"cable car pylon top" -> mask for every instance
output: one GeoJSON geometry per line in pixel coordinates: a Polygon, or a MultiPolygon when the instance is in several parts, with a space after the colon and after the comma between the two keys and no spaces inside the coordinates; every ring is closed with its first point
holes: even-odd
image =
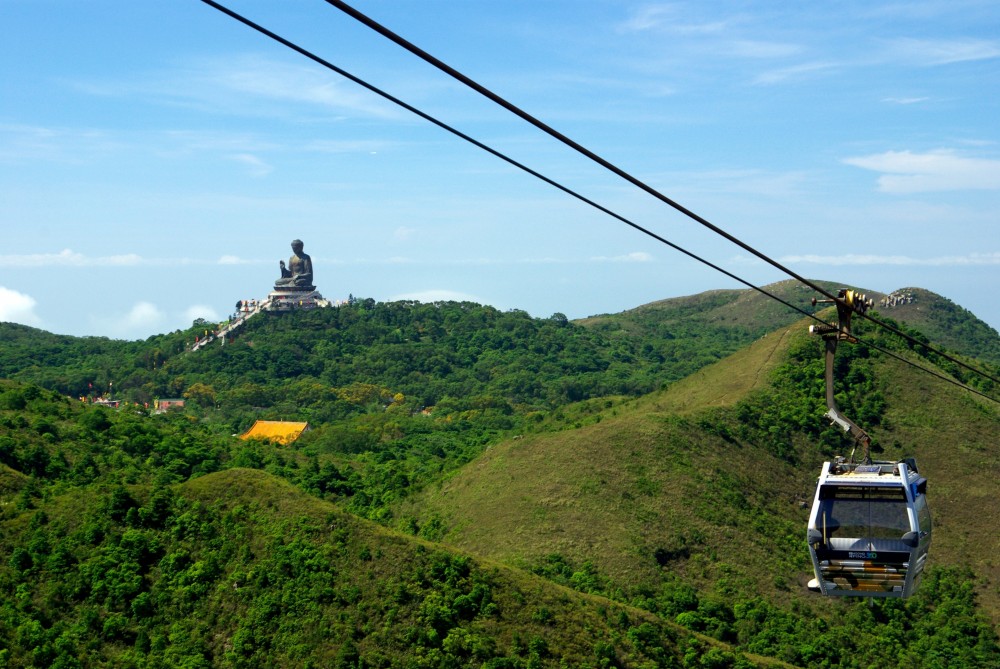
{"type": "MultiPolygon", "coordinates": [[[[856,313],[864,315],[873,304],[873,300],[855,290],[841,289],[836,300],[811,300],[813,306],[824,303],[833,303],[837,308],[838,324],[813,325],[809,326],[809,333],[823,337],[825,344],[825,377],[827,417],[851,436],[862,448],[862,463],[870,464],[870,447],[871,439],[868,433],[839,411],[836,403],[834,387],[834,364],[837,345],[841,340],[857,344],[857,339],[851,334],[851,318],[856,313]]],[[[852,450],[851,462],[855,456],[852,450]]]]}

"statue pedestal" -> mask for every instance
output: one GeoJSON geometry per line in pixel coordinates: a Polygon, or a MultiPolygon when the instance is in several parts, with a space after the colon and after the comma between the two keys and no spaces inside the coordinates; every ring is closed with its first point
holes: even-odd
{"type": "Polygon", "coordinates": [[[294,289],[276,289],[269,293],[264,309],[268,311],[289,311],[299,309],[308,309],[330,307],[331,303],[327,300],[315,289],[298,290],[294,289]]]}

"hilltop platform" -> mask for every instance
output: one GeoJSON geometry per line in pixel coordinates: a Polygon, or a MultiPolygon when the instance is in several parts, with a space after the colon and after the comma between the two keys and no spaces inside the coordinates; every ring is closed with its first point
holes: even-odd
{"type": "Polygon", "coordinates": [[[331,306],[330,301],[326,299],[316,290],[299,291],[295,290],[275,290],[270,292],[262,306],[265,311],[289,311],[299,309],[306,309],[323,308],[331,306]]]}

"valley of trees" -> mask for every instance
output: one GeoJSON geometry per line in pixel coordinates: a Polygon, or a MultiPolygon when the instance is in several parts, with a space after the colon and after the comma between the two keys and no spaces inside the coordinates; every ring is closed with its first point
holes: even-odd
{"type": "MultiPolygon", "coordinates": [[[[998,666],[999,597],[983,570],[993,569],[991,556],[962,556],[962,498],[944,503],[936,541],[942,545],[917,595],[906,602],[819,602],[795,582],[809,568],[797,508],[772,499],[811,477],[822,458],[845,451],[844,437],[824,420],[821,342],[794,335],[757,371],[752,391],[678,413],[657,406],[702,371],[729,364],[722,377],[742,374],[726,357],[773,333],[739,305],[745,291],[720,291],[683,302],[573,322],[558,314],[542,319],[473,304],[354,301],[344,307],[254,318],[234,341],[189,354],[185,349],[206,324],[136,342],[60,336],[0,323],[0,494],[0,667],[207,667],[213,666],[460,667],[750,667],[983,667],[998,666]],[[649,510],[670,484],[689,492],[684,506],[656,506],[656,513],[677,514],[674,527],[656,526],[629,554],[642,568],[630,571],[571,537],[538,555],[518,543],[518,529],[491,538],[498,555],[452,547],[494,500],[477,499],[471,466],[486,462],[499,474],[519,452],[532,449],[612,448],[606,433],[639,444],[645,428],[656,433],[649,459],[622,460],[616,467],[636,472],[627,491],[608,475],[594,494],[612,508],[649,510]],[[257,418],[309,421],[312,429],[291,446],[235,438],[257,418]],[[732,558],[732,533],[753,534],[776,559],[732,558]],[[78,400],[108,390],[129,404],[114,410],[78,400]],[[184,410],[153,414],[153,399],[184,396],[184,410]],[[451,481],[468,483],[458,513],[443,497],[451,481]],[[505,559],[498,548],[510,545],[522,558],[505,559]]],[[[936,466],[942,492],[962,487],[922,438],[924,427],[961,434],[987,479],[1000,462],[995,442],[1000,416],[995,407],[948,392],[931,417],[900,397],[887,356],[862,346],[843,345],[839,363],[841,409],[873,430],[877,447],[895,458],[907,438],[936,466]]],[[[860,326],[859,333],[929,366],[942,361],[860,326]]],[[[555,503],[558,508],[582,502],[572,494],[555,503]]],[[[986,519],[993,510],[967,508],[986,519]]]]}

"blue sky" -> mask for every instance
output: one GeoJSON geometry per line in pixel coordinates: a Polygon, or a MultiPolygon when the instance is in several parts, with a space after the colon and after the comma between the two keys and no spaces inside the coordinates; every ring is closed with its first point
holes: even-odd
{"type": "MultiPolygon", "coordinates": [[[[466,299],[545,317],[559,311],[574,319],[737,284],[342,79],[195,0],[148,2],[0,0],[0,318],[60,333],[135,339],[188,326],[194,318],[225,319],[237,300],[266,297],[293,238],[301,238],[314,261],[317,286],[328,299],[466,299]]],[[[355,0],[354,6],[642,180],[804,276],[884,292],[915,286],[939,292],[999,328],[1000,234],[1000,5],[992,1],[787,3],[763,2],[640,2],[585,0],[355,0]]],[[[228,6],[291,40],[664,237],[759,285],[788,278],[418,60],[320,0],[232,0],[228,6]]]]}

